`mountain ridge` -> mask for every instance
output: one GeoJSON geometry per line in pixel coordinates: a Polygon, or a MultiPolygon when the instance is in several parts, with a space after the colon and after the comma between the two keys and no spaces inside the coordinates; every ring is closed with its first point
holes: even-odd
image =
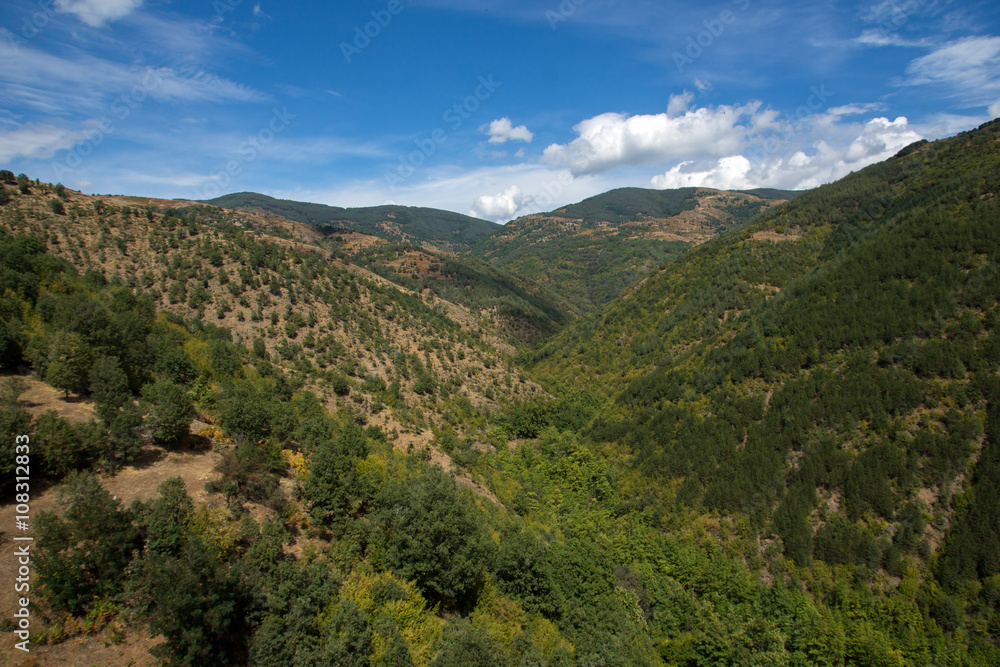
{"type": "Polygon", "coordinates": [[[330,205],[279,199],[257,193],[242,192],[221,196],[201,203],[235,209],[248,208],[264,210],[298,222],[307,223],[328,231],[340,229],[358,231],[393,240],[413,243],[417,245],[427,244],[442,250],[467,249],[480,237],[491,233],[501,226],[496,223],[441,209],[390,204],[377,206],[344,208],[330,205]]]}

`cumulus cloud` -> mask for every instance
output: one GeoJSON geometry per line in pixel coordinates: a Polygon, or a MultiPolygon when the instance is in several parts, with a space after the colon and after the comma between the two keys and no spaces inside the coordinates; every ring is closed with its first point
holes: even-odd
{"type": "Polygon", "coordinates": [[[468,215],[494,221],[505,221],[513,218],[526,202],[521,189],[515,185],[495,195],[485,195],[477,197],[468,215]]]}
{"type": "Polygon", "coordinates": [[[56,7],[58,11],[74,14],[83,22],[93,27],[100,27],[106,22],[122,18],[136,9],[142,4],[142,0],[56,0],[56,7]]]}
{"type": "Polygon", "coordinates": [[[689,109],[690,105],[694,98],[694,94],[685,90],[683,94],[677,95],[671,95],[668,104],[667,115],[672,118],[683,114],[689,109]]]}
{"type": "Polygon", "coordinates": [[[664,189],[687,187],[707,187],[721,189],[737,189],[746,187],[750,180],[749,176],[752,166],[749,160],[741,155],[722,157],[716,164],[708,168],[700,168],[692,162],[683,162],[664,173],[653,177],[652,182],[653,187],[664,189]]]}
{"type": "Polygon", "coordinates": [[[847,145],[833,146],[823,140],[816,141],[808,154],[803,150],[746,152],[721,158],[713,164],[685,161],[652,179],[652,186],[659,188],[670,188],[696,186],[724,189],[742,189],[758,187],[774,187],[792,189],[807,189],[835,180],[873,163],[889,158],[902,148],[924,137],[910,127],[906,118],[901,116],[892,121],[884,117],[872,119],[860,128],[855,137],[847,145]]]}
{"type": "MultiPolygon", "coordinates": [[[[766,118],[766,113],[758,114],[760,103],[754,102],[744,106],[724,106],[684,111],[683,115],[671,115],[671,111],[655,115],[627,115],[620,113],[605,113],[583,121],[574,127],[578,137],[566,145],[552,144],[545,149],[542,159],[549,164],[569,167],[574,175],[595,174],[626,166],[661,163],[672,159],[689,158],[723,157],[739,151],[747,135],[748,127],[740,121],[748,121],[751,125],[766,118]]],[[[672,111],[679,114],[690,100],[683,95],[671,98],[672,111]]]]}
{"type": "Polygon", "coordinates": [[[849,145],[844,153],[844,164],[851,168],[865,166],[888,158],[902,148],[923,138],[908,127],[908,121],[906,117],[901,116],[892,121],[884,117],[873,119],[866,124],[862,133],[849,145]]]}
{"type": "Polygon", "coordinates": [[[989,106],[988,111],[991,118],[995,118],[1000,117],[1000,98],[989,106]]]}
{"type": "Polygon", "coordinates": [[[484,127],[484,132],[490,136],[488,143],[502,144],[508,141],[521,141],[529,143],[533,140],[533,133],[524,125],[513,127],[510,119],[506,117],[491,121],[488,127],[484,127]]]}

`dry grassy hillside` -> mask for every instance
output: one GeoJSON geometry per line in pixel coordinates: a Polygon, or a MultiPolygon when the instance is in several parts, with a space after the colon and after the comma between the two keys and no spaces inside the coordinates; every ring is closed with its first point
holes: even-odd
{"type": "MultiPolygon", "coordinates": [[[[429,293],[415,293],[342,258],[345,254],[319,246],[322,237],[313,227],[268,214],[228,210],[134,197],[92,197],[66,189],[60,199],[47,184],[33,184],[28,194],[16,194],[0,211],[0,226],[13,233],[30,233],[46,240],[51,254],[67,259],[82,275],[91,272],[151,295],[158,311],[187,320],[194,318],[231,330],[233,341],[282,364],[290,372],[301,375],[330,407],[350,410],[361,419],[430,438],[426,428],[439,422],[448,402],[467,399],[475,407],[489,407],[537,393],[540,388],[515,371],[507,354],[514,351],[482,315],[429,293]]],[[[381,242],[355,233],[348,240],[362,248],[381,242]]]]}

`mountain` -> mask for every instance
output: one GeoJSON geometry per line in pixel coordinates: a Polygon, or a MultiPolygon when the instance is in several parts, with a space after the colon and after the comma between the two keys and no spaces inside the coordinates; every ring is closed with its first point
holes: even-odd
{"type": "MultiPolygon", "coordinates": [[[[944,141],[914,144],[889,160],[778,205],[747,194],[700,191],[665,194],[661,207],[607,222],[609,206],[542,216],[569,226],[568,239],[665,221],[688,248],[570,323],[550,290],[465,256],[344,230],[326,232],[266,211],[119,197],[101,199],[0,171],[0,437],[7,443],[0,520],[31,537],[31,660],[47,664],[139,664],[652,665],[964,665],[1000,665],[1000,269],[1000,121],[944,141]],[[540,339],[533,352],[510,343],[518,336],[540,339]]],[[[537,256],[540,272],[567,261],[557,248],[537,256]]],[[[0,563],[15,563],[17,541],[1,540],[0,563]]],[[[10,618],[21,608],[13,596],[0,596],[0,615],[10,618]]]]}
{"type": "MultiPolygon", "coordinates": [[[[548,384],[559,383],[584,390],[598,385],[614,396],[587,432],[630,471],[649,481],[648,494],[662,494],[666,516],[688,511],[746,518],[748,529],[772,555],[766,569],[788,571],[820,600],[837,598],[824,582],[830,567],[840,567],[888,596],[915,605],[918,615],[948,632],[982,623],[971,641],[996,648],[996,601],[980,594],[1000,582],[1000,495],[996,492],[1000,457],[1000,269],[1000,120],[946,140],[909,146],[893,158],[806,193],[763,214],[745,227],[703,244],[634,285],[606,309],[567,328],[536,353],[534,374],[548,384]]],[[[895,644],[912,664],[922,664],[934,640],[915,637],[895,644]]]]}
{"type": "Polygon", "coordinates": [[[497,268],[469,255],[459,255],[352,233],[334,232],[324,243],[354,264],[367,269],[400,286],[418,293],[429,294],[463,306],[498,328],[514,344],[520,346],[538,341],[554,333],[571,318],[563,309],[561,301],[529,281],[497,268]]]}
{"type": "Polygon", "coordinates": [[[782,201],[774,198],[785,193],[774,191],[765,196],[697,188],[659,190],[620,188],[547,213],[525,216],[510,222],[494,233],[479,240],[471,253],[496,266],[528,279],[560,297],[577,314],[588,313],[609,303],[626,287],[661,265],[677,258],[690,248],[742,224],[762,210],[782,201]]]}
{"type": "Polygon", "coordinates": [[[244,192],[226,195],[203,202],[224,208],[266,211],[290,220],[313,225],[325,230],[350,230],[416,245],[426,245],[443,250],[466,251],[481,238],[495,232],[501,226],[488,221],[448,211],[428,208],[392,205],[352,208],[344,208],[319,204],[276,199],[265,195],[244,192]]]}

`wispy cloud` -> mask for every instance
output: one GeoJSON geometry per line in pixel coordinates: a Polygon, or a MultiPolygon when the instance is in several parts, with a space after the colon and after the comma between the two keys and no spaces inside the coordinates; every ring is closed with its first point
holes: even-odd
{"type": "Polygon", "coordinates": [[[49,124],[27,123],[11,130],[0,130],[0,163],[6,163],[17,158],[32,158],[47,159],[60,150],[72,147],[80,138],[79,132],[63,127],[59,127],[49,124]]]}
{"type": "Polygon", "coordinates": [[[142,0],[55,0],[55,6],[58,11],[74,14],[83,22],[93,27],[100,27],[106,23],[123,17],[131,13],[142,4],[142,0]]]}
{"type": "Polygon", "coordinates": [[[1000,97],[1000,36],[967,37],[946,44],[911,62],[906,71],[906,76],[901,83],[905,86],[934,86],[970,104],[988,105],[1000,97]]]}
{"type": "Polygon", "coordinates": [[[85,53],[76,53],[71,56],[61,56],[24,46],[19,46],[16,53],[11,45],[0,41],[0,80],[4,87],[0,100],[10,106],[23,105],[51,115],[70,115],[109,107],[115,97],[127,93],[137,86],[145,86],[150,97],[165,101],[225,101],[258,102],[267,100],[267,96],[252,88],[200,69],[175,70],[169,67],[151,68],[125,64],[85,53]],[[143,82],[151,76],[160,81],[153,87],[143,82]]]}

